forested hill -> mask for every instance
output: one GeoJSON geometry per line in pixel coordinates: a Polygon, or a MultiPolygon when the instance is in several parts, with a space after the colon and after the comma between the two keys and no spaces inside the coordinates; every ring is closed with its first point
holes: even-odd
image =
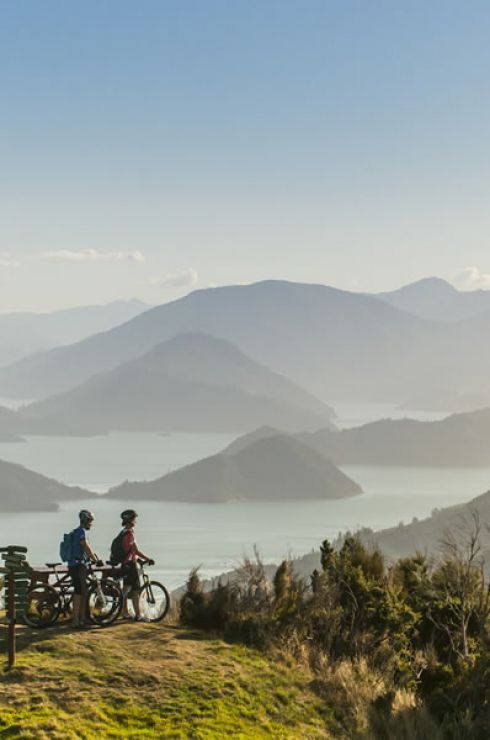
{"type": "MultiPolygon", "coordinates": [[[[466,503],[434,510],[430,516],[422,520],[415,519],[408,523],[401,523],[395,527],[377,531],[367,528],[362,528],[355,533],[368,548],[378,547],[390,562],[400,558],[410,556],[417,552],[424,553],[430,558],[439,558],[445,541],[452,538],[464,549],[470,535],[474,530],[476,521],[479,529],[480,555],[485,571],[490,579],[490,531],[487,526],[490,519],[490,490],[466,503]]],[[[320,567],[320,552],[316,551],[294,560],[294,570],[303,577],[309,575],[313,569],[320,567]]],[[[344,538],[340,537],[335,544],[340,546],[344,538]]]]}
{"type": "Polygon", "coordinates": [[[430,517],[376,532],[362,531],[361,535],[365,541],[377,544],[389,558],[403,557],[417,551],[438,555],[441,549],[441,545],[449,534],[454,537],[462,544],[466,541],[474,525],[475,516],[480,524],[479,537],[482,548],[481,555],[483,559],[485,569],[490,577],[490,533],[487,525],[490,520],[490,490],[481,495],[464,504],[434,510],[430,517]]]}
{"type": "Polygon", "coordinates": [[[252,433],[250,442],[237,448],[226,449],[222,453],[204,459],[150,482],[125,483],[112,489],[107,495],[113,498],[137,500],[141,498],[146,499],[201,502],[224,502],[236,500],[295,501],[318,499],[332,499],[358,495],[362,492],[360,486],[343,473],[322,455],[290,436],[277,433],[270,436],[256,438],[252,433]]]}
{"type": "Polygon", "coordinates": [[[0,460],[0,512],[18,511],[53,511],[58,509],[59,501],[94,497],[97,495],[78,487],[67,486],[57,481],[27,469],[20,465],[0,460]]]}
{"type": "Polygon", "coordinates": [[[300,436],[302,440],[330,458],[337,464],[369,464],[415,466],[490,466],[490,408],[478,411],[453,415],[438,421],[418,421],[411,419],[394,420],[390,419],[379,420],[362,426],[335,432],[324,430],[300,436]]]}

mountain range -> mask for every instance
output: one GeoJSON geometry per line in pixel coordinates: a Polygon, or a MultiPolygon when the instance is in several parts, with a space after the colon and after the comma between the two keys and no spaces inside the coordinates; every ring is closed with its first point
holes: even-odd
{"type": "Polygon", "coordinates": [[[197,290],[178,300],[150,309],[121,325],[66,347],[61,347],[33,356],[0,370],[0,395],[38,398],[72,388],[95,374],[111,370],[150,351],[153,347],[180,333],[203,333],[231,341],[254,360],[289,378],[325,401],[338,400],[402,403],[423,397],[431,402],[439,395],[456,401],[467,393],[487,393],[490,362],[490,344],[482,341],[490,325],[490,312],[485,312],[457,322],[436,321],[420,318],[394,307],[382,298],[347,292],[320,285],[308,285],[278,281],[266,281],[261,283],[197,290]]]}
{"type": "Polygon", "coordinates": [[[134,431],[239,432],[251,430],[263,424],[272,424],[287,430],[318,429],[326,424],[331,426],[332,410],[296,385],[247,357],[229,342],[200,334],[184,334],[153,347],[149,352],[114,369],[94,376],[70,391],[23,407],[17,413],[14,426],[11,411],[6,429],[18,433],[55,434],[98,434],[110,431],[134,431]]]}

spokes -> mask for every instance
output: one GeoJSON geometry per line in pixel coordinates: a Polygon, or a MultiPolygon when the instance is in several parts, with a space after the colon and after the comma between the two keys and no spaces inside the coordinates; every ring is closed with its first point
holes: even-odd
{"type": "Polygon", "coordinates": [[[169,595],[165,587],[161,584],[155,581],[150,581],[143,589],[140,596],[140,607],[141,615],[153,622],[159,621],[163,619],[167,613],[170,605],[170,600],[169,595]]]}

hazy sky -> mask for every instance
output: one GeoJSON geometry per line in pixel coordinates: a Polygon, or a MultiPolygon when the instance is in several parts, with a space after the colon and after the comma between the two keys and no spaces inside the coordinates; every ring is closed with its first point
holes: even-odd
{"type": "Polygon", "coordinates": [[[453,280],[467,267],[466,288],[490,285],[490,152],[489,148],[490,6],[488,2],[437,0],[305,0],[172,0],[86,0],[77,3],[58,0],[0,0],[0,311],[25,308],[39,310],[136,296],[153,303],[169,300],[196,286],[282,278],[366,291],[390,289],[430,274],[453,280]]]}

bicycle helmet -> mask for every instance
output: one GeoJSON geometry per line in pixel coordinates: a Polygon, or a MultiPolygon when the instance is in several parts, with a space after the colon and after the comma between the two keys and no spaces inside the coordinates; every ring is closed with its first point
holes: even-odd
{"type": "Polygon", "coordinates": [[[122,523],[125,524],[130,521],[134,519],[138,516],[136,511],[128,509],[129,510],[124,510],[121,514],[122,523]]]}
{"type": "Polygon", "coordinates": [[[88,510],[83,509],[79,513],[79,517],[81,525],[83,526],[90,522],[94,521],[94,514],[88,510]]]}

